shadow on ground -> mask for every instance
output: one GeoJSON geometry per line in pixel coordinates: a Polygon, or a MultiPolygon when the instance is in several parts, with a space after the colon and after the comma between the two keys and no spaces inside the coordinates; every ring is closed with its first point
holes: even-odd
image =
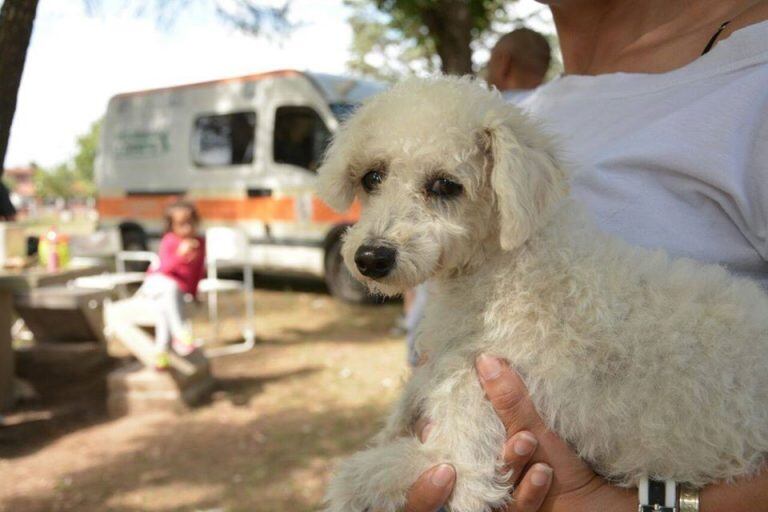
{"type": "Polygon", "coordinates": [[[267,384],[287,379],[307,376],[322,370],[321,366],[312,366],[291,371],[268,375],[255,377],[242,376],[232,377],[217,377],[215,390],[213,395],[213,399],[225,399],[229,401],[234,405],[241,406],[247,405],[255,395],[261,393],[267,384]]]}
{"type": "Polygon", "coordinates": [[[37,372],[27,373],[22,376],[33,386],[38,395],[36,399],[20,404],[5,419],[6,426],[0,426],[0,458],[14,458],[33,452],[71,432],[107,421],[106,401],[107,389],[106,381],[108,373],[118,365],[117,361],[110,361],[82,375],[68,376],[44,374],[37,372]]]}
{"type": "Polygon", "coordinates": [[[308,328],[297,326],[282,329],[279,337],[273,337],[265,336],[260,339],[260,343],[266,345],[281,345],[285,346],[326,341],[331,341],[335,343],[352,343],[363,344],[387,334],[394,328],[394,317],[390,312],[379,316],[369,314],[363,315],[356,315],[351,318],[340,318],[328,319],[321,324],[308,328]]]}
{"type": "Polygon", "coordinates": [[[324,281],[318,278],[286,275],[280,276],[261,274],[254,274],[254,287],[258,289],[281,291],[290,291],[323,294],[328,295],[329,293],[324,281]]]}
{"type": "MultiPolygon", "coordinates": [[[[322,279],[316,277],[312,277],[291,275],[274,275],[260,274],[256,273],[254,276],[254,285],[255,289],[294,292],[300,292],[322,294],[330,296],[330,292],[322,279]]],[[[401,297],[389,298],[381,296],[375,296],[370,305],[376,305],[401,302],[401,297]]],[[[238,274],[232,274],[233,278],[242,279],[242,273],[238,274]]]]}
{"type": "MultiPolygon", "coordinates": [[[[219,381],[211,403],[182,416],[162,414],[146,419],[127,418],[112,422],[105,413],[107,367],[85,379],[62,382],[45,375],[30,379],[42,398],[28,410],[53,414],[29,414],[26,420],[0,429],[0,457],[8,471],[29,483],[29,492],[6,487],[0,494],[0,512],[145,512],[194,511],[219,512],[261,511],[300,512],[317,509],[331,463],[338,457],[361,447],[379,427],[389,400],[383,398],[401,366],[400,344],[388,336],[400,306],[367,307],[341,304],[323,293],[290,293],[257,291],[256,348],[249,353],[215,359],[212,370],[219,381]],[[380,364],[389,365],[393,368],[377,373],[380,364]],[[85,454],[79,441],[91,444],[85,454]],[[93,426],[93,432],[75,432],[93,426]],[[33,471],[44,473],[39,481],[33,471]]],[[[222,330],[236,335],[239,331],[238,303],[222,303],[231,314],[222,318],[222,330]]]]}
{"type": "MultiPolygon", "coordinates": [[[[18,406],[9,418],[10,425],[0,427],[0,458],[7,459],[23,456],[38,450],[73,431],[90,427],[110,420],[106,410],[107,395],[106,378],[109,371],[117,366],[120,362],[112,362],[88,375],[76,380],[38,376],[29,380],[40,394],[40,399],[18,406]]],[[[282,380],[306,376],[322,370],[319,365],[275,374],[252,377],[247,376],[217,377],[213,399],[225,399],[237,406],[247,405],[254,396],[262,392],[265,385],[282,380]]],[[[200,407],[210,405],[209,401],[200,407]]]]}
{"type": "Polygon", "coordinates": [[[186,424],[183,438],[174,430],[180,427],[170,420],[158,420],[151,435],[136,436],[124,453],[63,477],[63,487],[56,492],[14,497],[0,504],[2,510],[32,512],[67,511],[102,511],[127,512],[185,510],[258,511],[291,511],[310,510],[317,506],[319,489],[325,482],[317,475],[326,473],[329,460],[359,448],[380,423],[382,411],[376,407],[364,406],[358,408],[330,410],[312,413],[297,409],[286,410],[274,415],[260,417],[238,426],[216,421],[194,421],[186,424]],[[286,482],[305,471],[309,492],[286,487],[286,482]],[[174,505],[167,507],[163,505],[164,489],[174,495],[174,505]],[[151,490],[154,503],[143,503],[140,494],[151,490]],[[178,490],[186,490],[186,503],[179,504],[178,490]],[[310,443],[305,442],[310,435],[316,438],[310,443]],[[330,435],[335,432],[345,432],[345,435],[330,435]]]}

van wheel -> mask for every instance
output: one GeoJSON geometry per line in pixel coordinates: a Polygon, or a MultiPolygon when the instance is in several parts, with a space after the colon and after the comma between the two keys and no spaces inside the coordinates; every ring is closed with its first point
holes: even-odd
{"type": "Polygon", "coordinates": [[[373,298],[368,292],[365,286],[360,283],[354,278],[345,265],[341,254],[342,240],[338,238],[330,247],[326,253],[325,258],[325,282],[331,294],[336,297],[346,302],[360,304],[373,302],[373,298]]]}
{"type": "Polygon", "coordinates": [[[144,251],[148,249],[148,238],[146,232],[140,224],[133,222],[125,222],[119,226],[123,249],[133,251],[143,250],[144,251]]]}
{"type": "MultiPolygon", "coordinates": [[[[132,222],[126,222],[119,226],[121,235],[122,249],[126,251],[146,251],[148,248],[148,238],[146,232],[140,224],[132,222]]],[[[141,261],[128,261],[125,265],[126,270],[130,272],[144,272],[148,267],[148,263],[141,261]]]]}

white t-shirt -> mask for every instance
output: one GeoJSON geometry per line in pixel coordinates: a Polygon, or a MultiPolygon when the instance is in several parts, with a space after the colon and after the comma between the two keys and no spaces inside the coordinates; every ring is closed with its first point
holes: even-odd
{"type": "Polygon", "coordinates": [[[585,203],[601,227],[634,245],[665,249],[672,254],[725,265],[733,272],[759,281],[768,289],[768,21],[740,29],[716,45],[709,53],[678,70],[660,74],[617,73],[595,76],[565,76],[543,85],[521,104],[544,123],[547,129],[559,136],[565,160],[571,164],[573,195],[585,203]]]}
{"type": "Polygon", "coordinates": [[[507,89],[500,92],[502,96],[507,102],[515,104],[519,104],[527,98],[533,93],[533,89],[507,89]]]}

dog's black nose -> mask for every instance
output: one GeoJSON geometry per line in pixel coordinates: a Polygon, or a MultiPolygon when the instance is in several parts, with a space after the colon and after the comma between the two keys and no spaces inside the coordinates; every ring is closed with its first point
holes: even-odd
{"type": "Polygon", "coordinates": [[[395,249],[384,246],[372,246],[364,245],[359,247],[355,254],[354,261],[360,273],[367,277],[375,279],[384,277],[389,274],[395,266],[397,253],[395,249]]]}

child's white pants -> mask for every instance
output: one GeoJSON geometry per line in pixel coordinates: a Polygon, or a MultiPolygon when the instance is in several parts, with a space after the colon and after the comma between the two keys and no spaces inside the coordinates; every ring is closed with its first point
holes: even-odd
{"type": "Polygon", "coordinates": [[[136,293],[139,297],[150,300],[157,305],[155,331],[155,345],[157,350],[166,352],[172,337],[178,340],[183,340],[188,329],[184,317],[184,294],[175,281],[171,278],[162,274],[152,274],[147,277],[142,285],[136,293]]]}

